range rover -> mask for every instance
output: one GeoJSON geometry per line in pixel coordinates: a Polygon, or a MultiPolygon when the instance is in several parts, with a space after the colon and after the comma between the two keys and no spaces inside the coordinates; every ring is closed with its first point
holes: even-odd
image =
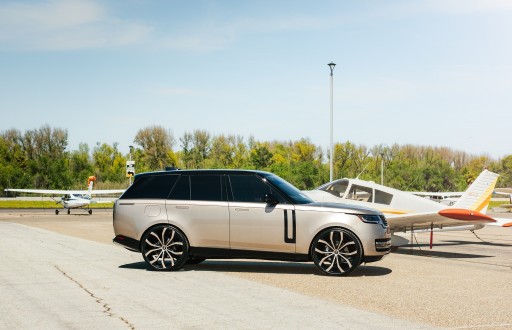
{"type": "Polygon", "coordinates": [[[115,235],[114,242],[141,254],[150,269],[175,271],[188,264],[194,264],[209,259],[256,259],[313,262],[324,275],[346,276],[362,263],[377,261],[390,252],[390,232],[384,215],[376,210],[337,203],[316,203],[288,182],[270,172],[247,170],[172,170],[168,171],[141,173],[135,176],[134,182],[114,204],[113,223],[115,235]]]}

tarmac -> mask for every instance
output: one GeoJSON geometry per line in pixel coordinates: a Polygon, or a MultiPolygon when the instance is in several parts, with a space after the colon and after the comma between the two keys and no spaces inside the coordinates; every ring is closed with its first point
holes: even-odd
{"type": "MultiPolygon", "coordinates": [[[[0,328],[67,328],[86,329],[107,327],[117,329],[171,328],[214,329],[236,328],[247,329],[273,329],[334,327],[348,329],[422,329],[441,328],[464,329],[512,329],[512,320],[508,312],[512,302],[512,228],[487,227],[475,232],[478,237],[468,231],[435,233],[433,251],[428,248],[429,233],[415,234],[413,245],[399,249],[377,263],[362,265],[348,277],[341,278],[322,276],[312,263],[295,263],[252,260],[214,260],[187,267],[177,272],[156,272],[147,270],[141,255],[113,244],[112,210],[94,210],[92,216],[74,209],[71,215],[55,215],[52,210],[1,210],[0,215],[0,251],[2,264],[0,276],[0,328]]],[[[508,213],[495,216],[512,218],[508,213]]]]}

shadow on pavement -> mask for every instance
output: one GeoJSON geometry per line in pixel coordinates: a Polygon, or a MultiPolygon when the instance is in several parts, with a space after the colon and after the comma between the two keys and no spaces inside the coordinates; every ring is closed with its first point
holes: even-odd
{"type": "MultiPolygon", "coordinates": [[[[212,260],[207,260],[199,264],[193,265],[187,265],[180,271],[192,271],[219,272],[256,273],[287,274],[309,274],[313,275],[324,276],[316,267],[313,263],[285,262],[253,261],[212,260]]],[[[376,266],[369,266],[363,264],[351,273],[348,277],[377,276],[384,276],[389,274],[393,271],[388,268],[376,266]]],[[[147,267],[145,261],[121,265],[118,268],[131,269],[136,269],[150,271],[154,271],[147,267]]]]}
{"type": "Polygon", "coordinates": [[[427,257],[435,257],[453,259],[469,259],[476,258],[474,259],[481,258],[492,258],[493,256],[484,255],[478,254],[472,254],[451,252],[447,252],[431,250],[428,249],[428,243],[423,250],[416,249],[412,249],[412,251],[410,247],[401,247],[397,249],[392,252],[393,254],[412,255],[427,257]]]}

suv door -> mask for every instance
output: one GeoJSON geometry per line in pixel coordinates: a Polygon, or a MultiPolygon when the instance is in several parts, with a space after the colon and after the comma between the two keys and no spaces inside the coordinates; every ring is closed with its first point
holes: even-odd
{"type": "Polygon", "coordinates": [[[224,175],[218,174],[194,174],[192,175],[181,175],[169,196],[166,205],[169,223],[177,225],[182,229],[189,240],[190,246],[195,247],[224,248],[229,248],[229,214],[224,175]]]}
{"type": "Polygon", "coordinates": [[[231,190],[229,205],[230,219],[230,250],[245,250],[295,253],[295,213],[294,206],[290,204],[262,178],[256,175],[229,175],[231,190]],[[278,203],[274,205],[266,204],[265,195],[273,195],[278,203]]]}

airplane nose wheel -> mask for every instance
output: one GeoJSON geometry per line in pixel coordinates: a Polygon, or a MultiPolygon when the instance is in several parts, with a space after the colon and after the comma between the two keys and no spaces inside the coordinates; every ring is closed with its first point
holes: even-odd
{"type": "Polygon", "coordinates": [[[89,215],[93,214],[92,213],[92,210],[90,208],[88,211],[89,215]]]}
{"type": "Polygon", "coordinates": [[[58,215],[59,214],[59,210],[55,210],[55,214],[58,215]]]}
{"type": "Polygon", "coordinates": [[[70,213],[70,209],[68,209],[67,212],[68,216],[70,213]]]}

